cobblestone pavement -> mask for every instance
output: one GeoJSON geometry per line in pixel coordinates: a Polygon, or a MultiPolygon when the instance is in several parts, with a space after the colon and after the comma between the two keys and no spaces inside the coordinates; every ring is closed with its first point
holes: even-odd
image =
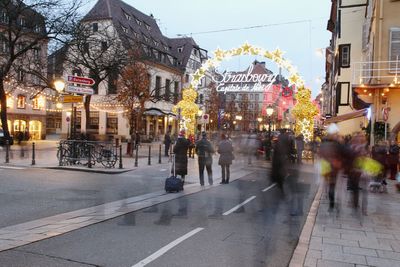
{"type": "Polygon", "coordinates": [[[342,179],[342,183],[338,184],[337,197],[340,203],[339,210],[328,212],[329,203],[326,190],[321,186],[315,198],[309,215],[293,257],[290,266],[305,266],[309,267],[318,266],[347,266],[400,266],[400,194],[395,190],[395,181],[389,181],[388,188],[388,193],[368,193],[368,216],[363,216],[360,211],[355,211],[350,204],[350,194],[346,189],[346,179],[342,179]]]}

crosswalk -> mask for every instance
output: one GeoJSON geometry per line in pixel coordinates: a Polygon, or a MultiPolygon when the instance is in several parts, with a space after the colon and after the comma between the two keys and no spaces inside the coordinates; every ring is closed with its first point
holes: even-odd
{"type": "Polygon", "coordinates": [[[3,169],[7,169],[18,170],[22,170],[26,169],[26,167],[22,167],[8,166],[0,166],[0,170],[3,169]]]}

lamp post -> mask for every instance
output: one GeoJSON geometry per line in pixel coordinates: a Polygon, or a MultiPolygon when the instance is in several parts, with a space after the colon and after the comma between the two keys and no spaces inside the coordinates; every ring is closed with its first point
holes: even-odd
{"type": "Polygon", "coordinates": [[[274,111],[273,107],[271,105],[266,108],[266,112],[268,117],[268,137],[266,149],[266,159],[269,160],[270,160],[271,146],[272,146],[271,139],[271,117],[274,111]]]}

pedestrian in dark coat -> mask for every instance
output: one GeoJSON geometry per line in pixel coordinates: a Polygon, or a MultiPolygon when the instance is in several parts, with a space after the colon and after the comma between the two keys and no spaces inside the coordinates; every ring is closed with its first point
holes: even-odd
{"type": "Polygon", "coordinates": [[[217,152],[221,155],[220,156],[218,163],[221,167],[222,173],[222,179],[221,184],[227,184],[229,183],[230,175],[230,165],[232,164],[232,160],[234,159],[232,142],[228,139],[227,139],[225,134],[221,134],[221,140],[219,143],[217,152]]]}
{"type": "Polygon", "coordinates": [[[400,149],[396,142],[393,140],[390,145],[389,149],[388,162],[388,166],[390,170],[390,179],[395,181],[398,170],[399,156],[400,149]]]}
{"type": "Polygon", "coordinates": [[[296,137],[296,143],[297,159],[297,163],[300,164],[302,163],[302,153],[304,149],[304,138],[302,134],[301,134],[296,137]]]}
{"type": "Polygon", "coordinates": [[[195,149],[198,156],[200,183],[203,187],[204,185],[204,168],[208,169],[207,170],[209,184],[211,185],[213,184],[212,169],[212,155],[214,152],[214,150],[211,143],[207,140],[207,136],[206,132],[202,132],[202,139],[196,143],[196,147],[195,149]]]}
{"type": "Polygon", "coordinates": [[[169,156],[169,152],[171,141],[171,137],[169,132],[168,131],[165,135],[164,139],[165,151],[165,156],[167,157],[169,156]]]}
{"type": "Polygon", "coordinates": [[[186,175],[187,175],[187,169],[188,159],[187,154],[189,146],[189,142],[185,137],[185,131],[181,130],[178,137],[175,145],[173,151],[175,155],[175,167],[176,175],[180,175],[182,179],[183,180],[184,180],[186,175]]]}

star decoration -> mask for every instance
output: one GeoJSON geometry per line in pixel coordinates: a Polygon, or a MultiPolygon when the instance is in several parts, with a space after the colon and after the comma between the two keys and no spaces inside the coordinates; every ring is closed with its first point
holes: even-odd
{"type": "Polygon", "coordinates": [[[272,52],[272,55],[277,58],[282,58],[283,54],[284,54],[283,51],[281,51],[278,47],[276,50],[272,52]]]}
{"type": "Polygon", "coordinates": [[[194,75],[193,76],[193,81],[197,81],[197,82],[204,76],[202,75],[201,75],[199,71],[196,71],[194,75]]]}
{"type": "Polygon", "coordinates": [[[214,51],[215,58],[218,59],[222,59],[224,56],[225,52],[222,50],[218,48],[218,49],[214,51]]]}
{"type": "Polygon", "coordinates": [[[251,45],[247,44],[249,43],[244,43],[246,44],[242,45],[243,52],[244,54],[248,54],[249,53],[251,48],[252,48],[251,45]]]}
{"type": "Polygon", "coordinates": [[[271,52],[267,51],[266,50],[263,56],[269,59],[273,58],[272,57],[272,56],[271,52]]]}

